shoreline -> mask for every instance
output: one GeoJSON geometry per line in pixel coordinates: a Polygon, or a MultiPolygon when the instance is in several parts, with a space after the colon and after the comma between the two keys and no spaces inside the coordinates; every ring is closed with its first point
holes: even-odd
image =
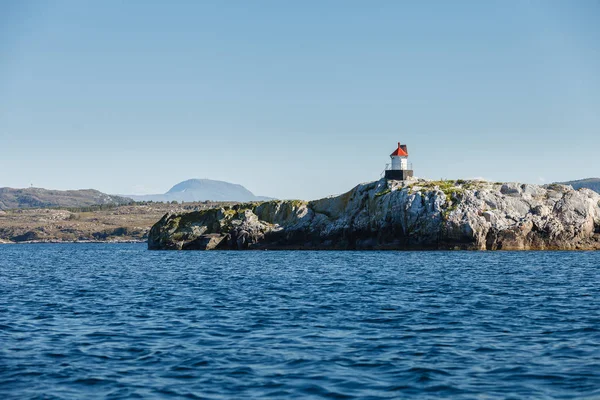
{"type": "Polygon", "coordinates": [[[0,245],[7,244],[43,244],[54,244],[77,243],[83,244],[88,243],[99,243],[116,244],[139,243],[147,243],[147,239],[141,240],[135,240],[75,240],[71,241],[57,240],[42,240],[22,241],[18,242],[6,241],[0,241],[0,245]]]}
{"type": "MultiPolygon", "coordinates": [[[[363,249],[333,248],[314,248],[305,247],[301,248],[251,248],[242,250],[228,249],[213,249],[212,252],[259,252],[263,251],[278,252],[294,251],[305,252],[387,252],[466,252],[470,253],[505,252],[593,252],[600,251],[600,249],[590,248],[575,248],[571,249],[563,248],[518,248],[496,249],[458,248],[425,248],[421,247],[409,248],[373,248],[363,249]]],[[[117,241],[85,240],[71,241],[49,240],[43,241],[33,241],[13,242],[1,241],[0,245],[44,244],[142,244],[147,243],[147,240],[127,240],[117,241]]],[[[153,249],[149,251],[170,251],[163,249],[153,249]]],[[[185,252],[194,250],[181,250],[185,252]]]]}

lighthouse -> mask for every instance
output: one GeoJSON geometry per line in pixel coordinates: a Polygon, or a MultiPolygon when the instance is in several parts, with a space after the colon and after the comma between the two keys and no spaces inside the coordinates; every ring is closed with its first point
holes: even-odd
{"type": "Polygon", "coordinates": [[[385,178],[393,180],[407,180],[413,177],[413,170],[409,169],[408,158],[408,153],[407,146],[402,144],[398,141],[398,146],[396,150],[390,155],[391,161],[391,167],[385,170],[385,178]]]}

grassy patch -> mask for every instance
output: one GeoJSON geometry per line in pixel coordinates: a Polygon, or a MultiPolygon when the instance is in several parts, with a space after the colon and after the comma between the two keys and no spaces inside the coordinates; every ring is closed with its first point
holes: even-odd
{"type": "Polygon", "coordinates": [[[383,190],[377,193],[376,193],[374,197],[380,197],[385,195],[391,192],[391,189],[389,188],[387,188],[383,190]]]}
{"type": "Polygon", "coordinates": [[[428,182],[422,185],[423,188],[434,189],[438,189],[444,193],[448,199],[452,198],[461,197],[465,190],[464,188],[457,186],[458,181],[450,180],[446,180],[442,181],[434,181],[428,182]]]}

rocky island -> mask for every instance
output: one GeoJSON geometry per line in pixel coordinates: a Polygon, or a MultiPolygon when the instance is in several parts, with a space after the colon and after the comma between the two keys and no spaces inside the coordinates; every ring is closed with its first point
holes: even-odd
{"type": "Polygon", "coordinates": [[[569,186],[554,184],[544,186],[514,183],[496,183],[474,180],[441,181],[415,180],[381,180],[359,185],[344,194],[307,202],[294,200],[247,203],[186,213],[168,213],[151,228],[148,238],[148,249],[193,250],[236,249],[455,249],[478,250],[600,250],[600,194],[588,189],[575,190],[569,186]]]}

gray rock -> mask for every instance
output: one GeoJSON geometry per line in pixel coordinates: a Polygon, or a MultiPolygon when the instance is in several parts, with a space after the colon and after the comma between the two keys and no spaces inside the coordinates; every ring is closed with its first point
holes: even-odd
{"type": "Polygon", "coordinates": [[[359,185],[347,193],[310,202],[296,201],[274,201],[236,205],[232,207],[180,214],[166,214],[150,231],[148,245],[150,249],[455,249],[505,249],[516,250],[539,249],[600,249],[600,195],[588,189],[577,190],[557,184],[542,186],[515,183],[495,184],[483,181],[428,181],[420,179],[408,182],[382,180],[359,185]]]}

